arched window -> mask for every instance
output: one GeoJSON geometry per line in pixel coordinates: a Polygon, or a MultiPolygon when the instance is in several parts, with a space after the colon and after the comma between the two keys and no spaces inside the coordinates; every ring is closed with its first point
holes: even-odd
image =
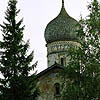
{"type": "Polygon", "coordinates": [[[60,96],[60,84],[59,83],[55,83],[54,85],[55,89],[55,96],[58,96],[56,97],[60,96]]]}
{"type": "Polygon", "coordinates": [[[66,64],[66,59],[65,55],[60,55],[59,58],[59,63],[63,66],[67,65],[66,64]]]}

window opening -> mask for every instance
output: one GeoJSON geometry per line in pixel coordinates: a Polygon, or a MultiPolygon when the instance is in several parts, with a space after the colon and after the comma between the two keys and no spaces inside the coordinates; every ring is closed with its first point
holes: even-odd
{"type": "Polygon", "coordinates": [[[61,65],[64,66],[64,58],[61,58],[61,65]]]}
{"type": "Polygon", "coordinates": [[[55,96],[60,96],[60,84],[59,83],[55,83],[54,87],[55,85],[55,96]]]}

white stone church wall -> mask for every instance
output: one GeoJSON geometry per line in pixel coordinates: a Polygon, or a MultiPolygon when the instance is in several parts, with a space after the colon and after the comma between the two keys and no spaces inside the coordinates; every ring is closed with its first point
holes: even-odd
{"type": "Polygon", "coordinates": [[[60,59],[62,57],[64,57],[65,63],[65,67],[67,65],[70,58],[70,57],[67,56],[68,48],[69,47],[73,45],[77,45],[77,42],[67,41],[57,41],[59,42],[54,42],[47,45],[47,59],[48,67],[49,67],[56,63],[61,64],[60,59]]]}

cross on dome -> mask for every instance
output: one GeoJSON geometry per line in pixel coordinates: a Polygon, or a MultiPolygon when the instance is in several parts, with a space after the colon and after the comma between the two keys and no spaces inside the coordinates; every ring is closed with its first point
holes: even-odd
{"type": "Polygon", "coordinates": [[[62,0],[62,7],[64,7],[64,0],[62,0]]]}

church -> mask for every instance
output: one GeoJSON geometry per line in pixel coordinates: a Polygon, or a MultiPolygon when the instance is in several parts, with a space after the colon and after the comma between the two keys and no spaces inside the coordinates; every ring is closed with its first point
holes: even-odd
{"type": "Polygon", "coordinates": [[[64,0],[62,0],[62,5],[61,10],[57,17],[50,21],[46,27],[44,34],[45,39],[46,43],[47,51],[47,62],[48,64],[47,69],[44,70],[38,74],[37,73],[37,78],[40,91],[40,95],[38,99],[39,100],[60,100],[61,95],[60,90],[61,92],[61,87],[62,77],[60,76],[60,72],[62,72],[66,66],[67,69],[68,60],[69,62],[70,58],[70,57],[67,56],[67,50],[70,45],[75,45],[75,47],[78,43],[77,44],[77,39],[75,31],[76,26],[77,22],[75,19],[68,15],[67,11],[65,9],[64,4],[64,0]]]}

